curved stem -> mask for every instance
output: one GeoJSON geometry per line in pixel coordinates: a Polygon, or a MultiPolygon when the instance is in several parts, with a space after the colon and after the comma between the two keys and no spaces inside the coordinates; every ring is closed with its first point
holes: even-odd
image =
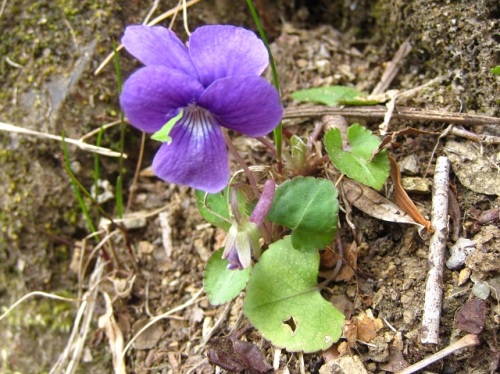
{"type": "Polygon", "coordinates": [[[224,128],[223,132],[225,141],[228,148],[231,153],[242,168],[247,176],[251,187],[254,193],[256,198],[260,198],[260,193],[258,189],[256,180],[255,176],[251,170],[250,170],[245,162],[236,149],[226,130],[224,128]]]}

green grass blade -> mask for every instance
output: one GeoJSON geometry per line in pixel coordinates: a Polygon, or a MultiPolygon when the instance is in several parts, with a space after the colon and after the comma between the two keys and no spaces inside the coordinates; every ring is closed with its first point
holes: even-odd
{"type": "Polygon", "coordinates": [[[69,160],[69,156],[64,138],[64,133],[62,137],[63,157],[63,163],[66,171],[70,178],[73,188],[74,193],[80,207],[84,216],[90,231],[94,233],[97,231],[93,223],[92,219],[82,196],[81,191],[82,186],[77,179],[71,169],[69,160]]]}
{"type": "MultiPolygon", "coordinates": [[[[120,143],[119,148],[121,155],[119,159],[119,176],[117,180],[116,189],[116,208],[118,217],[122,219],[123,213],[123,204],[122,185],[124,169],[124,158],[123,158],[125,138],[125,130],[124,115],[122,110],[120,110],[120,143]]],[[[117,80],[117,86],[119,94],[121,94],[122,88],[122,81],[121,72],[119,64],[118,55],[116,47],[116,43],[113,41],[114,60],[115,68],[115,72],[117,80]]]]}
{"type": "MultiPolygon", "coordinates": [[[[98,194],[99,188],[98,183],[100,176],[100,157],[98,153],[94,154],[94,175],[93,173],[94,184],[95,194],[94,199],[97,199],[99,192],[98,194]]],[[[103,127],[101,126],[99,132],[97,136],[96,145],[98,148],[101,144],[103,133],[103,127]]]]}
{"type": "Polygon", "coordinates": [[[123,216],[123,204],[122,183],[122,177],[123,176],[119,175],[116,182],[116,206],[117,216],[120,218],[124,217],[123,216]]]}
{"type": "MultiPolygon", "coordinates": [[[[266,36],[258,15],[255,8],[252,0],[246,0],[248,6],[257,28],[260,36],[264,43],[268,52],[269,56],[273,79],[273,83],[281,97],[281,93],[277,71],[274,59],[266,36]]],[[[277,127],[273,130],[273,134],[276,147],[278,161],[281,160],[282,148],[282,122],[280,122],[277,127]]]]}

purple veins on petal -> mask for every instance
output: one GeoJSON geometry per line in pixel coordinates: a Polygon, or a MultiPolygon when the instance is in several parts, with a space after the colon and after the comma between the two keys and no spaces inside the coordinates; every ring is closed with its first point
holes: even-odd
{"type": "Polygon", "coordinates": [[[171,144],[164,143],[156,154],[153,163],[153,170],[158,177],[168,182],[185,185],[211,193],[220,192],[227,184],[229,177],[229,169],[227,151],[221,130],[216,120],[211,113],[202,108],[192,105],[184,109],[185,113],[172,130],[170,134],[172,140],[171,144]]]}

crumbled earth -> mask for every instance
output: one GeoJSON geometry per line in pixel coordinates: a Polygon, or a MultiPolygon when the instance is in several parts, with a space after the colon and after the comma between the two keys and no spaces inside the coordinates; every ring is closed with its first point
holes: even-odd
{"type": "MultiPolygon", "coordinates": [[[[343,339],[328,351],[303,356],[306,373],[330,372],[325,363],[344,356],[347,367],[364,368],[368,373],[399,370],[449,345],[470,330],[479,333],[481,345],[447,357],[426,369],[435,373],[486,373],[496,371],[499,362],[498,333],[500,325],[499,195],[476,188],[460,159],[470,161],[471,152],[454,153],[452,182],[460,218],[450,222],[457,235],[477,243],[470,257],[455,269],[444,269],[444,296],[439,346],[420,344],[420,332],[427,267],[428,238],[422,238],[413,226],[382,222],[354,208],[351,217],[355,230],[349,230],[342,213],[340,233],[349,267],[322,291],[323,296],[344,312],[348,321],[343,339]],[[469,327],[475,315],[482,323],[469,327]],[[486,293],[477,290],[486,283],[486,293]]],[[[500,62],[500,5],[494,0],[451,2],[385,0],[349,2],[317,0],[313,2],[257,1],[277,65],[285,107],[300,106],[289,97],[297,89],[333,85],[349,85],[370,93],[400,45],[408,38],[413,47],[389,89],[410,90],[438,77],[443,79],[397,103],[402,106],[499,116],[499,79],[488,71],[500,62]]],[[[206,352],[218,337],[237,336],[258,346],[268,363],[273,364],[275,350],[244,320],[240,298],[227,307],[212,307],[200,292],[204,266],[211,253],[223,244],[224,234],[206,224],[197,210],[192,190],[159,181],[147,171],[158,144],[147,141],[144,162],[127,211],[145,213],[122,233],[112,234],[113,250],[106,246],[109,262],[102,270],[89,331],[77,372],[107,373],[113,371],[113,356],[106,333],[110,327],[122,333],[125,344],[154,317],[188,302],[192,304],[153,324],[144,335],[140,335],[126,354],[127,373],[214,373],[206,352]],[[109,309],[103,294],[110,296],[113,318],[101,319],[109,309]]],[[[112,49],[126,25],[143,22],[153,2],[35,1],[5,1],[0,24],[5,32],[0,43],[0,121],[33,130],[76,139],[119,118],[115,71],[111,63],[97,77],[93,73],[112,49]]],[[[97,274],[100,252],[92,252],[99,240],[87,237],[90,232],[60,159],[61,143],[32,136],[0,132],[2,178],[0,189],[0,313],[28,292],[41,291],[75,299],[88,290],[92,274],[97,274]]],[[[32,296],[0,322],[0,372],[45,372],[51,369],[67,345],[80,304],[32,296]]],[[[446,155],[444,144],[460,143],[454,150],[474,148],[474,159],[486,168],[481,185],[498,181],[498,145],[483,145],[448,134],[440,144],[434,135],[408,135],[397,139],[399,146],[392,151],[405,176],[419,178],[424,184],[431,178],[436,155],[446,155]],[[402,167],[412,156],[411,166],[402,167]]],[[[188,10],[190,28],[209,23],[226,23],[254,27],[243,1],[236,6],[225,0],[203,0],[188,10]]],[[[125,133],[124,193],[128,200],[140,147],[140,133],[128,127],[125,133]]],[[[69,145],[70,164],[80,182],[89,190],[94,182],[94,155],[69,145]]],[[[234,142],[250,163],[259,165],[273,161],[260,142],[237,137],[234,142]]],[[[305,118],[284,121],[286,130],[307,137],[321,119],[305,118]]],[[[100,157],[100,179],[114,184],[121,168],[116,158],[100,157]]],[[[442,133],[447,123],[391,121],[391,132],[408,126],[442,133]]],[[[282,351],[278,368],[300,373],[300,356],[282,351]]],[[[425,217],[430,215],[431,195],[424,191],[410,195],[425,217]]],[[[113,127],[105,131],[100,145],[118,150],[120,129],[113,127]]],[[[140,65],[123,52],[119,59],[124,78],[140,65]]],[[[500,135],[498,127],[469,125],[468,130],[479,134],[500,135]]],[[[105,213],[116,216],[116,207],[113,198],[101,204],[105,213]]],[[[155,17],[178,3],[165,0],[154,13],[155,17]]],[[[181,35],[185,35],[180,14],[172,27],[181,35]]],[[[381,120],[365,120],[361,122],[376,132],[381,120]]],[[[99,224],[100,212],[88,204],[93,222],[99,224]]],[[[450,237],[448,248],[458,239],[450,237]]],[[[328,265],[320,274],[327,277],[328,265]]],[[[391,197],[390,184],[385,195],[391,197]]]]}

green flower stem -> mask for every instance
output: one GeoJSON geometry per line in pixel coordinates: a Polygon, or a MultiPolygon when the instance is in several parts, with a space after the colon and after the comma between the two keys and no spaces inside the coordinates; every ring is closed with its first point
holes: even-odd
{"type": "MultiPolygon", "coordinates": [[[[273,83],[281,97],[281,93],[277,71],[274,59],[266,36],[258,15],[255,8],[252,0],[246,0],[248,6],[257,28],[260,36],[264,43],[269,55],[270,64],[272,73],[273,83]]],[[[273,131],[274,140],[276,145],[277,157],[279,164],[281,164],[282,144],[282,135],[283,127],[281,121],[273,131]]]]}

